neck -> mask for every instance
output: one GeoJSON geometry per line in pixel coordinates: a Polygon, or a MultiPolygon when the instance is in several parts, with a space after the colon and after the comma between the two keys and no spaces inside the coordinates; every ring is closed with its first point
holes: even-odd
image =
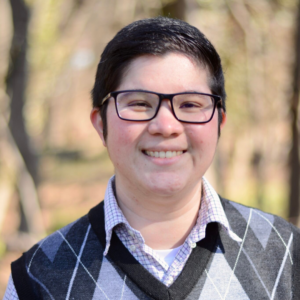
{"type": "Polygon", "coordinates": [[[146,244],[153,249],[161,250],[175,248],[183,244],[193,227],[197,219],[200,206],[201,192],[201,181],[193,187],[189,187],[187,194],[183,191],[174,195],[159,195],[134,191],[125,188],[120,181],[116,180],[116,191],[119,206],[131,226],[135,229],[141,232],[146,244]]]}

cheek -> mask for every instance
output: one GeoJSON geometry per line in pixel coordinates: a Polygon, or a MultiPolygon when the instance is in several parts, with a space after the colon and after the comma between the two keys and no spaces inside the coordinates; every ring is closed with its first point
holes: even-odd
{"type": "Polygon", "coordinates": [[[120,148],[125,147],[133,147],[137,142],[141,133],[140,130],[133,125],[128,122],[120,120],[121,121],[115,120],[116,121],[111,124],[111,128],[110,133],[112,134],[108,134],[108,143],[114,144],[115,146],[119,144],[120,148]]]}
{"type": "Polygon", "coordinates": [[[108,124],[107,147],[109,155],[113,163],[116,164],[117,162],[121,163],[125,163],[134,153],[136,149],[139,138],[141,134],[142,130],[139,125],[119,119],[117,115],[109,115],[107,124],[108,124]]]}
{"type": "Polygon", "coordinates": [[[112,124],[107,123],[109,127],[107,139],[106,144],[107,142],[107,147],[109,155],[113,163],[117,161],[122,158],[123,155],[127,153],[128,155],[128,147],[131,143],[131,142],[128,137],[128,130],[127,133],[124,129],[124,126],[120,126],[117,122],[112,122],[112,124]]]}
{"type": "Polygon", "coordinates": [[[193,150],[202,153],[207,153],[207,154],[211,152],[212,156],[214,155],[215,149],[217,145],[218,137],[218,133],[217,122],[212,122],[202,125],[193,125],[191,126],[186,130],[190,145],[193,150]]]}

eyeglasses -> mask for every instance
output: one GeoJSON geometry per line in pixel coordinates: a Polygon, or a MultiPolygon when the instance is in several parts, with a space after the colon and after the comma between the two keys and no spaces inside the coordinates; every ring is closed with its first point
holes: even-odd
{"type": "Polygon", "coordinates": [[[153,92],[138,90],[125,90],[123,91],[117,91],[109,93],[102,101],[100,106],[102,106],[105,102],[111,98],[114,98],[116,110],[118,117],[123,120],[134,121],[148,121],[155,118],[159,110],[162,100],[168,99],[171,103],[171,108],[175,118],[179,121],[189,123],[195,123],[200,124],[209,122],[213,117],[217,104],[222,101],[220,96],[203,93],[192,92],[188,92],[172,94],[161,94],[153,92]]]}

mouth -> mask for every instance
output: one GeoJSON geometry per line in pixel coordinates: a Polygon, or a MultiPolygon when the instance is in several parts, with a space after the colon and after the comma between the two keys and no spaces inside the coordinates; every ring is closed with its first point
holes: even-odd
{"type": "Polygon", "coordinates": [[[166,151],[149,151],[143,150],[145,151],[141,151],[146,155],[151,157],[162,158],[170,158],[174,157],[179,156],[186,152],[187,151],[170,151],[172,150],[166,151]]]}

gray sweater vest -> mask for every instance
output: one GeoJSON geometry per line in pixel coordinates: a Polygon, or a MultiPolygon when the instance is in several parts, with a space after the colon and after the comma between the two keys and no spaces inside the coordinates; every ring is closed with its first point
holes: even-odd
{"type": "Polygon", "coordinates": [[[154,277],[136,261],[114,233],[108,255],[104,258],[103,253],[105,246],[105,235],[103,202],[96,206],[85,216],[49,236],[34,246],[20,258],[12,264],[12,276],[20,300],[49,299],[55,300],[66,299],[82,299],[86,300],[109,299],[127,300],[136,299],[178,300],[183,299],[225,299],[229,300],[250,299],[260,300],[265,299],[300,299],[300,232],[297,228],[280,218],[227,200],[221,199],[227,217],[232,229],[243,241],[239,243],[232,240],[218,223],[210,223],[207,227],[205,239],[201,240],[193,250],[182,272],[173,284],[168,288],[154,277]]]}

